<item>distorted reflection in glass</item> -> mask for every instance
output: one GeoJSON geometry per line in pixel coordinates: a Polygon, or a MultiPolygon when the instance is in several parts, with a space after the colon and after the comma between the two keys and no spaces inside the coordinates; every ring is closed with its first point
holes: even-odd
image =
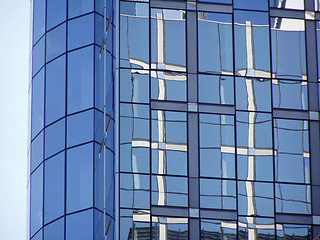
{"type": "Polygon", "coordinates": [[[238,178],[249,180],[262,180],[273,181],[273,165],[272,132],[272,119],[271,114],[266,113],[248,112],[242,112],[238,111],[236,115],[237,129],[237,150],[238,172],[238,178]]]}
{"type": "Polygon", "coordinates": [[[188,207],[188,179],[185,177],[175,177],[160,175],[152,175],[152,205],[169,206],[175,206],[188,207]]]}
{"type": "Polygon", "coordinates": [[[136,174],[121,174],[120,177],[120,207],[130,208],[143,209],[150,209],[150,176],[148,175],[136,174]]]}
{"type": "Polygon", "coordinates": [[[152,111],[152,173],[162,174],[185,175],[187,174],[187,132],[186,113],[166,111],[159,110],[157,111],[152,111]]]}
{"type": "Polygon", "coordinates": [[[199,59],[199,71],[203,72],[225,74],[233,74],[233,63],[232,22],[232,14],[226,14],[214,13],[198,12],[198,47],[199,51],[198,55],[199,59]]]}
{"type": "Polygon", "coordinates": [[[271,112],[271,82],[269,79],[255,78],[244,78],[236,77],[235,81],[236,89],[236,108],[239,110],[260,111],[264,111],[271,112]]]}
{"type": "Polygon", "coordinates": [[[144,70],[128,69],[121,69],[120,72],[120,101],[131,102],[148,103],[149,101],[149,71],[144,70]]]}
{"type": "Polygon", "coordinates": [[[155,69],[155,68],[159,69],[175,71],[186,71],[186,28],[185,19],[186,13],[182,10],[152,9],[151,9],[151,62],[152,60],[151,68],[155,69]]]}
{"type": "Polygon", "coordinates": [[[142,235],[144,240],[145,239],[151,239],[150,234],[151,234],[150,227],[150,211],[146,210],[137,210],[125,209],[121,209],[120,212],[120,240],[137,239],[143,239],[139,237],[137,237],[142,235]]]}
{"type": "Polygon", "coordinates": [[[246,217],[239,217],[238,222],[238,240],[256,240],[260,239],[273,240],[275,239],[275,226],[274,219],[270,218],[247,217],[246,217]]]}
{"type": "Polygon", "coordinates": [[[235,61],[236,75],[241,76],[257,77],[261,77],[270,78],[270,64],[269,33],[269,22],[268,13],[258,12],[239,11],[235,11],[234,19],[235,44],[235,61]]]}
{"type": "Polygon", "coordinates": [[[280,0],[270,0],[270,7],[277,8],[288,9],[292,9],[303,10],[304,8],[304,0],[284,0],[286,1],[280,0]]]}
{"type": "Polygon", "coordinates": [[[200,175],[209,177],[230,178],[235,178],[235,150],[234,143],[235,145],[234,132],[234,117],[226,115],[201,114],[199,115],[200,147],[200,175]]]}
{"type": "Polygon", "coordinates": [[[201,222],[201,236],[200,240],[217,240],[221,239],[226,240],[232,240],[236,239],[237,230],[237,226],[236,222],[228,221],[224,220],[220,220],[202,219],[201,222]]]}
{"type": "Polygon", "coordinates": [[[222,104],[230,104],[230,105],[234,104],[234,78],[230,76],[214,75],[209,75],[199,74],[198,77],[198,92],[199,102],[207,103],[222,104]]]}
{"type": "Polygon", "coordinates": [[[225,209],[234,210],[236,209],[236,182],[232,180],[205,179],[200,179],[200,208],[225,209]]]}
{"type": "Polygon", "coordinates": [[[304,240],[311,240],[312,235],[311,226],[305,225],[285,224],[277,224],[277,239],[280,240],[297,240],[295,239],[304,240]]]}
{"type": "Polygon", "coordinates": [[[184,218],[164,217],[154,217],[153,215],[152,220],[152,229],[153,227],[152,239],[157,240],[170,240],[172,239],[187,240],[189,239],[188,234],[188,218],[184,218]]]}
{"type": "Polygon", "coordinates": [[[134,68],[145,69],[149,69],[149,5],[144,3],[126,2],[121,2],[120,6],[120,63],[121,67],[134,68]]]}
{"type": "Polygon", "coordinates": [[[185,73],[178,72],[160,71],[151,71],[151,99],[162,100],[163,100],[186,101],[187,87],[187,77],[185,73]]]}
{"type": "Polygon", "coordinates": [[[272,54],[272,58],[273,78],[281,78],[303,80],[307,79],[306,71],[305,28],[305,20],[282,18],[278,17],[276,18],[271,18],[271,32],[272,54]]]}
{"type": "Polygon", "coordinates": [[[150,145],[149,137],[150,133],[149,128],[149,108],[147,105],[129,104],[121,104],[120,109],[120,170],[126,172],[131,172],[150,173],[149,149],[150,145]]]}
{"type": "Polygon", "coordinates": [[[242,215],[253,216],[274,216],[274,204],[273,183],[267,183],[247,181],[238,181],[238,206],[242,206],[238,210],[238,214],[242,215]]]}
{"type": "Polygon", "coordinates": [[[287,182],[310,183],[310,161],[309,144],[308,121],[298,120],[274,119],[274,134],[275,166],[275,181],[287,182]]]}
{"type": "Polygon", "coordinates": [[[287,184],[276,184],[275,186],[276,204],[276,212],[279,213],[285,213],[306,214],[311,214],[311,188],[309,185],[287,184]]]}
{"type": "Polygon", "coordinates": [[[308,110],[308,87],[307,82],[301,81],[292,81],[280,80],[274,79],[273,81],[272,79],[273,93],[273,107],[276,108],[284,108],[293,109],[308,110]]]}

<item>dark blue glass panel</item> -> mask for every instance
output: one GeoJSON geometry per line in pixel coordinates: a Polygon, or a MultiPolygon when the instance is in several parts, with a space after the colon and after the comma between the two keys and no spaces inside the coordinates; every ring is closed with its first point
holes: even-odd
{"type": "Polygon", "coordinates": [[[242,9],[247,10],[245,9],[253,10],[257,10],[268,11],[268,0],[234,0],[234,8],[242,9]]]}
{"type": "Polygon", "coordinates": [[[67,216],[66,221],[66,240],[86,240],[93,239],[93,210],[86,210],[88,211],[81,212],[67,216]]]}
{"type": "Polygon", "coordinates": [[[44,228],[44,240],[63,240],[64,238],[64,218],[62,218],[48,225],[44,228]]]}
{"type": "Polygon", "coordinates": [[[87,144],[82,146],[71,149],[67,151],[67,213],[76,211],[90,207],[92,207],[93,203],[93,144],[87,144]]]}
{"type": "Polygon", "coordinates": [[[69,19],[86,13],[90,12],[94,10],[94,1],[82,0],[68,0],[68,17],[69,19]]]}
{"type": "Polygon", "coordinates": [[[43,160],[43,132],[42,132],[32,141],[31,148],[31,167],[30,172],[32,172],[43,160]]]}
{"type": "Polygon", "coordinates": [[[66,59],[65,55],[61,57],[50,63],[46,67],[46,97],[45,120],[47,125],[56,120],[64,116],[65,115],[66,101],[66,59]]]}
{"type": "Polygon", "coordinates": [[[66,51],[66,24],[63,24],[58,27],[54,29],[47,33],[46,38],[46,60],[47,62],[51,60],[60,55],[66,51]]]}
{"type": "Polygon", "coordinates": [[[37,42],[41,36],[45,33],[45,17],[46,1],[42,0],[34,0],[33,3],[33,44],[37,42]]]}
{"type": "Polygon", "coordinates": [[[93,139],[93,125],[94,119],[93,110],[89,110],[91,111],[88,111],[73,115],[69,117],[68,116],[67,125],[67,145],[68,147],[86,142],[94,140],[93,139]]]}
{"type": "Polygon", "coordinates": [[[68,104],[67,108],[69,113],[71,113],[85,109],[93,106],[93,47],[89,47],[72,52],[68,54],[68,104]]]}
{"type": "Polygon", "coordinates": [[[44,198],[44,222],[45,224],[63,215],[64,211],[65,181],[65,153],[63,152],[45,161],[45,163],[44,198]]]}
{"type": "Polygon", "coordinates": [[[68,50],[70,50],[84,46],[90,44],[94,42],[94,14],[90,14],[82,17],[71,20],[68,23],[68,50]]]}
{"type": "Polygon", "coordinates": [[[45,36],[33,47],[32,56],[32,76],[34,76],[41,68],[45,63],[45,36]]]}
{"type": "Polygon", "coordinates": [[[31,175],[31,186],[30,199],[31,203],[30,210],[30,235],[32,236],[43,224],[43,165],[39,165],[41,166],[31,175]]]}
{"type": "Polygon", "coordinates": [[[32,124],[31,122],[32,128],[32,138],[34,138],[37,133],[44,127],[44,70],[41,70],[37,75],[32,81],[32,111],[31,109],[32,114],[31,118],[32,120],[32,124]]]}
{"type": "Polygon", "coordinates": [[[47,158],[52,155],[64,149],[65,147],[65,119],[63,119],[59,121],[50,126],[45,129],[45,158],[47,158]]]}
{"type": "Polygon", "coordinates": [[[51,29],[52,28],[62,22],[66,20],[66,15],[67,5],[66,0],[47,0],[47,30],[51,29]]]}

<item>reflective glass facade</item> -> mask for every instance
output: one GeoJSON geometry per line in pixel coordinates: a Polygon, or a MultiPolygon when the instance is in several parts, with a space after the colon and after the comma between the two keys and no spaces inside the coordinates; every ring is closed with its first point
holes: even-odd
{"type": "Polygon", "coordinates": [[[113,0],[33,0],[33,21],[32,78],[30,84],[31,111],[30,152],[30,239],[66,239],[166,240],[185,239],[222,240],[249,239],[310,240],[320,237],[320,137],[319,103],[320,99],[320,0],[188,0],[113,0]]]}

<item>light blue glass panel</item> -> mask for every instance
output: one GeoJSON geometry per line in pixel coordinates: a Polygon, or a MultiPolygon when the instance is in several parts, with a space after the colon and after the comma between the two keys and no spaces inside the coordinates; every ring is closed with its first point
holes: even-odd
{"type": "Polygon", "coordinates": [[[35,234],[35,232],[41,228],[43,224],[43,165],[40,165],[37,169],[31,176],[31,186],[30,199],[31,203],[30,208],[30,234],[31,236],[35,234]]]}
{"type": "Polygon", "coordinates": [[[200,0],[198,1],[203,2],[216,3],[221,4],[232,4],[232,0],[200,0]]]}
{"type": "Polygon", "coordinates": [[[47,158],[52,155],[64,149],[65,147],[65,119],[63,119],[59,121],[50,126],[45,129],[45,158],[47,158]]]}
{"type": "Polygon", "coordinates": [[[44,222],[45,224],[63,215],[64,211],[65,201],[64,203],[65,195],[65,153],[63,152],[45,161],[45,165],[44,196],[44,222]]]}
{"type": "Polygon", "coordinates": [[[94,114],[93,110],[92,110],[80,113],[68,117],[67,122],[67,147],[68,147],[86,142],[94,140],[93,139],[93,132],[94,114]]]}
{"type": "Polygon", "coordinates": [[[64,116],[65,114],[66,102],[66,58],[67,57],[63,56],[50,63],[46,65],[46,95],[45,120],[47,125],[56,120],[64,116]]]}
{"type": "Polygon", "coordinates": [[[66,221],[66,240],[89,240],[93,239],[93,210],[88,210],[86,211],[85,211],[74,214],[67,216],[66,221]]]}
{"type": "Polygon", "coordinates": [[[82,146],[70,149],[67,152],[67,213],[76,211],[90,207],[92,207],[93,203],[93,144],[87,144],[82,146]]]}
{"type": "Polygon", "coordinates": [[[86,13],[90,12],[94,10],[94,1],[82,0],[68,0],[68,17],[69,19],[86,13]]]}
{"type": "Polygon", "coordinates": [[[78,111],[89,108],[93,106],[93,47],[88,47],[69,53],[68,56],[68,106],[67,104],[68,113],[72,113],[78,111]]]}
{"type": "Polygon", "coordinates": [[[199,51],[198,55],[199,59],[199,71],[204,72],[228,74],[233,74],[233,45],[232,22],[232,14],[222,14],[214,13],[198,12],[198,47],[199,51]]]}
{"type": "Polygon", "coordinates": [[[31,117],[32,121],[31,123],[32,127],[32,138],[34,138],[39,131],[44,127],[44,70],[42,69],[32,81],[32,107],[31,111],[32,115],[31,117]]]}
{"type": "Polygon", "coordinates": [[[44,228],[44,240],[63,240],[64,238],[64,218],[62,218],[58,220],[52,223],[51,223],[44,228]]]}
{"type": "MultiPolygon", "coordinates": [[[[254,10],[268,11],[268,0],[234,0],[234,8],[242,9],[247,10],[245,9],[254,10]]],[[[276,0],[278,1],[280,0],[276,0]]]]}
{"type": "Polygon", "coordinates": [[[46,1],[42,0],[34,0],[33,3],[33,44],[37,42],[41,36],[45,33],[45,17],[46,1]]]}
{"type": "Polygon", "coordinates": [[[43,238],[43,233],[42,228],[36,235],[31,238],[33,240],[42,240],[43,238]]]}
{"type": "Polygon", "coordinates": [[[66,24],[63,24],[58,27],[54,29],[47,33],[46,38],[46,62],[48,62],[60,55],[66,51],[66,24]]]}
{"type": "Polygon", "coordinates": [[[45,63],[45,36],[41,38],[41,40],[33,47],[32,56],[32,76],[34,76],[41,68],[45,63]]]}
{"type": "Polygon", "coordinates": [[[90,44],[94,42],[94,14],[90,14],[82,17],[71,20],[68,23],[68,50],[70,50],[84,46],[90,44]]]}
{"type": "Polygon", "coordinates": [[[47,0],[47,30],[51,29],[52,28],[62,22],[66,20],[67,2],[66,0],[47,0]]]}
{"type": "Polygon", "coordinates": [[[32,172],[43,160],[43,132],[42,132],[32,141],[31,148],[31,167],[30,172],[32,172]]]}

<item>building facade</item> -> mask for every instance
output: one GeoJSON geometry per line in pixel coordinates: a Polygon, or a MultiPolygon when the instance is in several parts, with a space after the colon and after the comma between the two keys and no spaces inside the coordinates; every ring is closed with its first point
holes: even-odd
{"type": "Polygon", "coordinates": [[[33,0],[33,33],[30,82],[31,122],[29,160],[30,228],[28,239],[39,240],[140,239],[177,240],[250,239],[289,239],[310,240],[320,237],[320,153],[319,89],[320,70],[320,12],[318,0],[200,0],[196,1],[168,0],[33,0]]]}

